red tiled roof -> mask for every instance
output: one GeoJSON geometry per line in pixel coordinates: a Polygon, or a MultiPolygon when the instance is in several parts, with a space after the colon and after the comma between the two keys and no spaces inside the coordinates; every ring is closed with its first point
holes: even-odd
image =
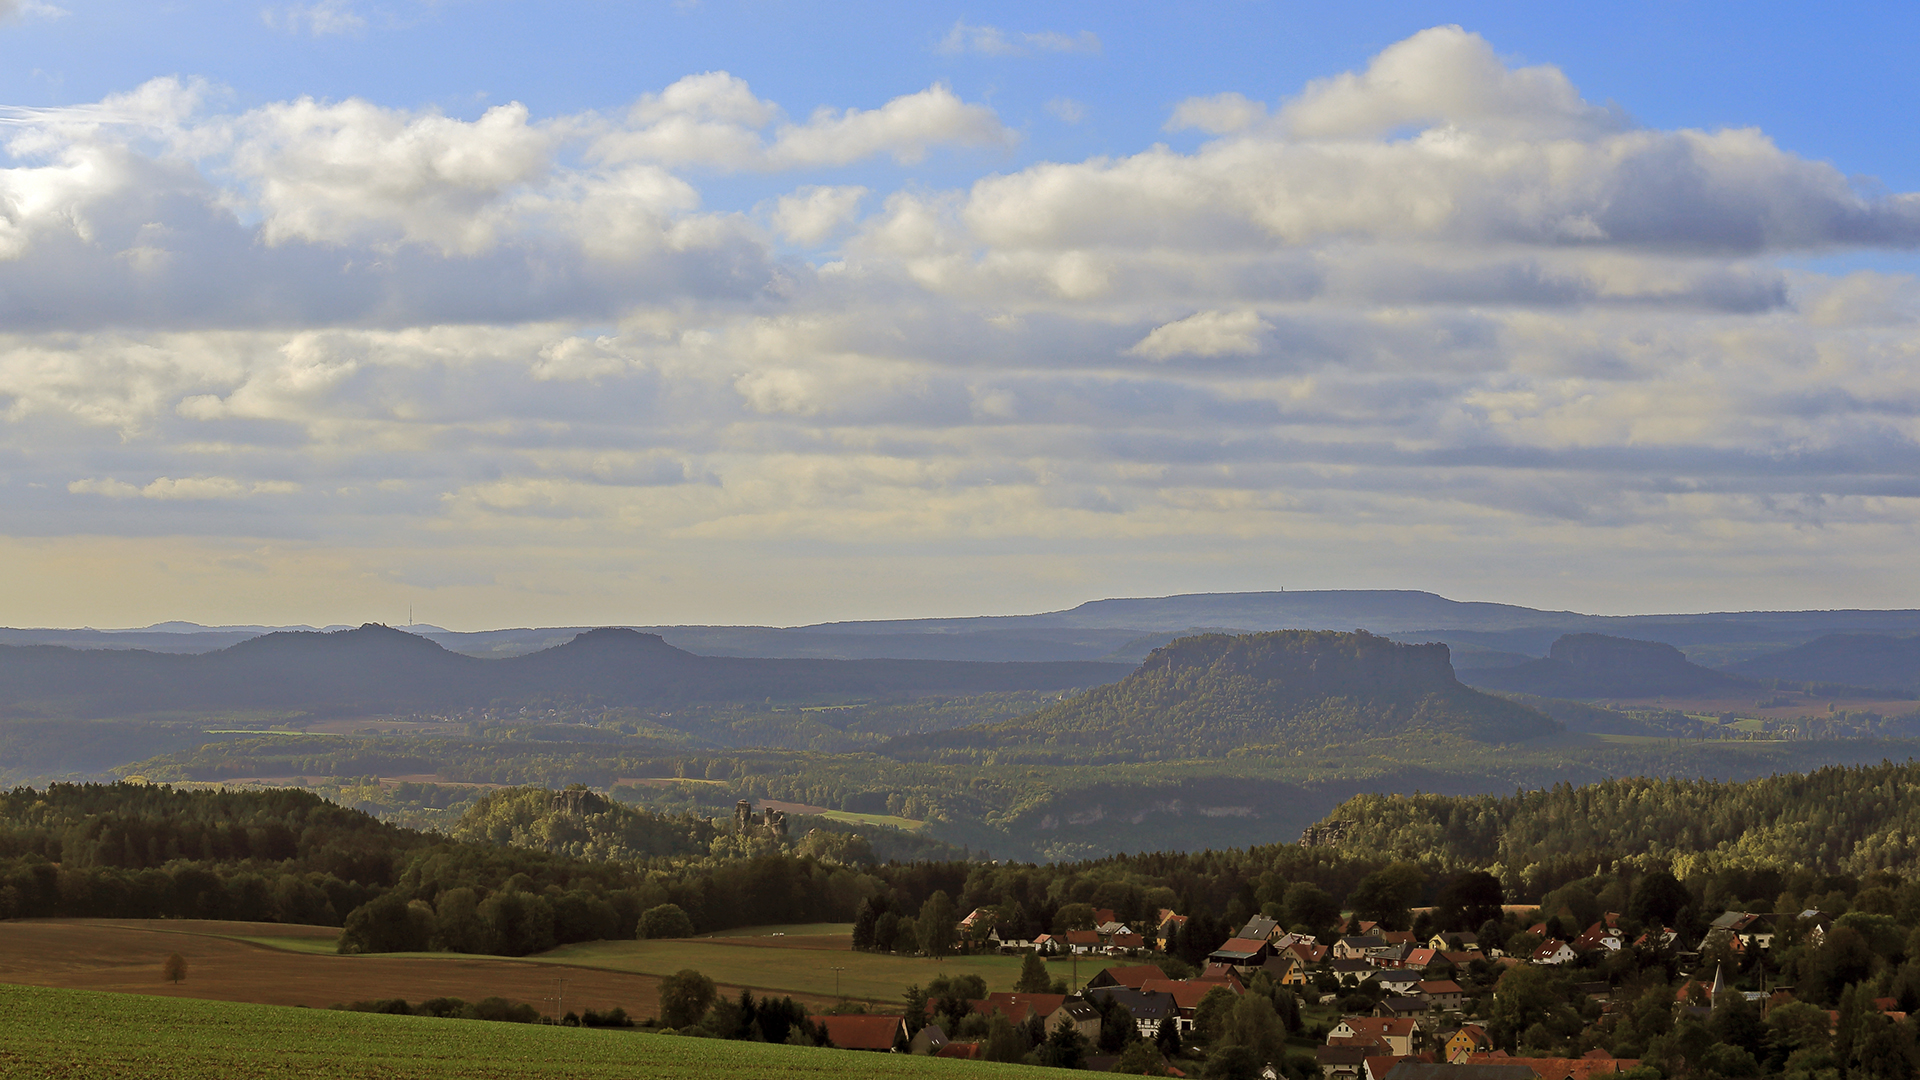
{"type": "Polygon", "coordinates": [[[1007,992],[995,992],[975,1005],[975,1011],[988,1014],[998,1012],[1014,1023],[1023,1022],[1031,1012],[1043,1017],[1050,1016],[1060,1008],[1067,995],[1056,994],[1026,994],[1007,992]]]}
{"type": "Polygon", "coordinates": [[[1359,1035],[1376,1035],[1402,1037],[1412,1035],[1415,1029],[1415,1020],[1411,1018],[1393,1018],[1350,1016],[1342,1018],[1341,1022],[1359,1035]]]}
{"type": "Polygon", "coordinates": [[[829,1015],[819,1018],[834,1046],[842,1049],[890,1051],[897,1036],[904,1033],[904,1019],[899,1016],[829,1015]]]}
{"type": "Polygon", "coordinates": [[[1191,1009],[1196,1007],[1209,991],[1224,984],[1218,982],[1176,981],[1162,978],[1158,980],[1148,980],[1139,989],[1143,992],[1161,992],[1171,994],[1174,998],[1177,1006],[1182,1009],[1191,1009]]]}
{"type": "Polygon", "coordinates": [[[941,1047],[935,1056],[945,1058],[977,1059],[982,1051],[982,1044],[978,1042],[949,1042],[941,1047]]]}
{"type": "Polygon", "coordinates": [[[1105,968],[1105,973],[1118,984],[1138,990],[1147,979],[1166,979],[1165,971],[1154,964],[1105,968]]]}
{"type": "Polygon", "coordinates": [[[1532,1069],[1543,1080],[1590,1080],[1594,1077],[1606,1076],[1635,1069],[1640,1065],[1639,1059],[1541,1058],[1474,1054],[1468,1057],[1465,1064],[1484,1064],[1523,1065],[1532,1069]]]}

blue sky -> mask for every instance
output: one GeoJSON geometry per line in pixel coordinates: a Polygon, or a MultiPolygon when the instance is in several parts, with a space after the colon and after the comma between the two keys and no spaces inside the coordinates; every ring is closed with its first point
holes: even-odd
{"type": "Polygon", "coordinates": [[[1915,330],[1920,171],[1911,135],[1920,11],[1897,5],[1618,4],[1067,5],[321,3],[149,4],[0,0],[0,554],[25,571],[0,589],[3,623],[346,622],[414,609],[446,626],[597,622],[768,622],[1036,610],[1103,596],[1236,588],[1397,587],[1587,611],[1920,605],[1909,564],[1920,467],[1915,330]]]}

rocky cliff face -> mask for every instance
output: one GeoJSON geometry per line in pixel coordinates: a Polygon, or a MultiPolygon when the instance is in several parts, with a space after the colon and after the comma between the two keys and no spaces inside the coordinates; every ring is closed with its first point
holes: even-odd
{"type": "Polygon", "coordinates": [[[1393,695],[1458,689],[1446,644],[1406,645],[1364,632],[1279,631],[1239,636],[1210,634],[1181,639],[1153,652],[1135,673],[1205,671],[1223,675],[1239,675],[1309,696],[1393,695]]]}
{"type": "Polygon", "coordinates": [[[1553,720],[1527,707],[1473,691],[1455,679],[1446,645],[1406,645],[1363,632],[1281,631],[1246,635],[1206,634],[1180,639],[1155,651],[1127,678],[1030,715],[998,724],[906,737],[889,744],[890,754],[909,757],[957,748],[1018,748],[1034,760],[1096,762],[1246,754],[1293,754],[1415,734],[1490,742],[1518,741],[1561,730],[1553,720]]]}

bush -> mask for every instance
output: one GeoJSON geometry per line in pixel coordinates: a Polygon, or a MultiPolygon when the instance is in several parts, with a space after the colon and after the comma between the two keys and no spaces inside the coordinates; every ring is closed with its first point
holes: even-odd
{"type": "Polygon", "coordinates": [[[648,909],[641,915],[637,928],[637,938],[643,939],[689,938],[694,932],[692,921],[685,911],[675,904],[667,903],[648,909]]]}

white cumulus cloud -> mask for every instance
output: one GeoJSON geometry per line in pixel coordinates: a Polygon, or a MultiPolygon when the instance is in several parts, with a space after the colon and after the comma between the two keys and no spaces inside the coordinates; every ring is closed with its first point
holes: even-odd
{"type": "Polygon", "coordinates": [[[1274,328],[1253,311],[1206,311],[1157,327],[1129,349],[1129,353],[1158,361],[1181,355],[1208,357],[1251,354],[1260,351],[1262,333],[1274,328]]]}

